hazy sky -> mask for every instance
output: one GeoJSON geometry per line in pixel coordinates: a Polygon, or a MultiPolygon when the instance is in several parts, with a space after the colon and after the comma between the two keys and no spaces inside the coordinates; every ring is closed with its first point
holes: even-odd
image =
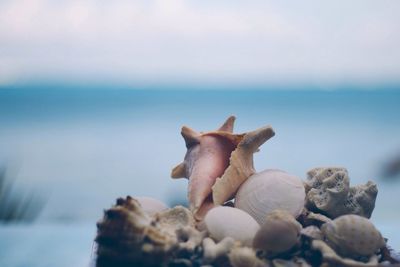
{"type": "Polygon", "coordinates": [[[54,80],[135,83],[185,82],[196,83],[239,83],[304,82],[315,83],[348,82],[375,83],[400,81],[400,1],[337,0],[333,1],[194,1],[173,0],[113,1],[13,0],[0,0],[0,85],[41,80],[54,80]]]}

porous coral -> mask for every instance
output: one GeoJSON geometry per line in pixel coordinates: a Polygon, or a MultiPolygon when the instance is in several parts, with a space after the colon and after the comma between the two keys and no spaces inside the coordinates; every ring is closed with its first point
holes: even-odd
{"type": "Polygon", "coordinates": [[[350,187],[350,181],[347,169],[334,167],[328,167],[326,168],[314,168],[307,173],[307,179],[305,182],[305,186],[307,197],[306,207],[313,211],[321,212],[333,218],[346,214],[354,214],[369,218],[373,211],[378,191],[375,183],[369,181],[364,185],[359,185],[354,187],[350,187]]]}

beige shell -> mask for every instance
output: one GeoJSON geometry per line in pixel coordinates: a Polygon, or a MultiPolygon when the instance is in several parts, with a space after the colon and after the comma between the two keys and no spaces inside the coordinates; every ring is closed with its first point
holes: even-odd
{"type": "Polygon", "coordinates": [[[375,183],[369,181],[364,185],[360,185],[353,187],[348,186],[350,182],[348,172],[345,168],[328,167],[326,168],[314,168],[307,173],[307,179],[305,183],[305,186],[307,194],[307,207],[312,210],[322,212],[332,218],[335,218],[341,215],[348,214],[355,214],[369,218],[373,211],[378,191],[375,183]]]}
{"type": "Polygon", "coordinates": [[[228,256],[229,258],[230,264],[234,267],[268,267],[269,265],[268,263],[262,260],[257,257],[254,250],[247,247],[237,247],[232,249],[228,256]]]}
{"type": "Polygon", "coordinates": [[[348,258],[344,258],[340,256],[329,246],[323,241],[321,240],[313,240],[312,243],[312,248],[321,252],[324,264],[322,265],[325,266],[332,266],[355,267],[373,267],[378,266],[378,257],[377,255],[373,255],[369,258],[368,262],[363,262],[348,258]]]}
{"type": "Polygon", "coordinates": [[[141,207],[147,214],[152,215],[158,212],[160,212],[168,209],[169,207],[164,203],[154,198],[148,197],[135,197],[136,200],[138,200],[141,206],[141,207]]]}
{"type": "Polygon", "coordinates": [[[321,229],[329,245],[337,252],[341,255],[347,257],[355,258],[359,256],[370,256],[372,255],[385,245],[384,239],[382,238],[381,234],[369,220],[363,217],[356,215],[342,215],[331,222],[323,225],[321,229]]]}
{"type": "Polygon", "coordinates": [[[166,260],[171,256],[171,252],[176,245],[177,239],[173,233],[165,232],[160,228],[152,218],[143,211],[138,201],[128,196],[126,199],[118,199],[116,205],[105,211],[103,219],[96,224],[98,229],[96,239],[98,247],[96,265],[99,266],[118,266],[126,264],[137,265],[153,265],[160,261],[166,260]]]}
{"type": "Polygon", "coordinates": [[[209,211],[204,219],[205,226],[211,237],[216,241],[220,241],[226,237],[231,237],[235,240],[239,241],[245,245],[251,246],[254,237],[256,232],[258,231],[260,227],[256,221],[249,215],[243,211],[235,208],[229,207],[220,206],[214,208],[209,211]]]}
{"type": "Polygon", "coordinates": [[[253,248],[264,251],[267,254],[278,254],[289,250],[299,241],[300,233],[302,227],[300,223],[298,223],[292,215],[286,211],[282,210],[275,210],[270,213],[266,218],[265,222],[256,234],[253,241],[253,248]]]}
{"type": "Polygon", "coordinates": [[[280,170],[265,170],[251,176],[238,190],[235,201],[235,207],[245,211],[249,214],[261,225],[263,224],[267,215],[276,209],[285,210],[287,211],[295,217],[299,216],[303,210],[305,197],[305,192],[303,184],[300,178],[280,170]]]}

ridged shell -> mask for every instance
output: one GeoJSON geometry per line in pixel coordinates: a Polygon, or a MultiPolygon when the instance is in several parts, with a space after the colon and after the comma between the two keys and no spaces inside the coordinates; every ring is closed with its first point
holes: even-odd
{"type": "Polygon", "coordinates": [[[297,222],[293,216],[286,211],[280,210],[275,210],[268,215],[264,223],[256,234],[253,243],[253,248],[261,250],[268,254],[278,254],[290,250],[299,240],[300,232],[302,228],[301,224],[297,222]]]}
{"type": "Polygon", "coordinates": [[[147,214],[152,215],[158,212],[160,212],[168,209],[168,206],[164,203],[154,198],[148,197],[135,197],[136,200],[138,200],[141,206],[141,207],[147,214]]]}
{"type": "Polygon", "coordinates": [[[226,237],[231,237],[247,246],[251,246],[254,237],[256,233],[260,227],[258,223],[249,215],[245,212],[239,209],[228,207],[219,206],[212,209],[208,212],[204,220],[205,226],[211,237],[215,240],[219,242],[226,237]]]}
{"type": "Polygon", "coordinates": [[[355,258],[359,256],[369,256],[374,254],[379,249],[385,245],[384,239],[382,238],[381,234],[369,220],[363,217],[356,215],[343,215],[328,223],[324,224],[321,228],[322,232],[327,240],[328,244],[341,255],[347,257],[355,258]]]}
{"type": "Polygon", "coordinates": [[[239,189],[235,201],[235,206],[251,215],[261,226],[264,223],[266,216],[273,211],[277,209],[287,211],[295,217],[301,214],[304,206],[305,196],[305,190],[301,179],[296,176],[292,175],[280,170],[265,170],[248,178],[239,189]]]}

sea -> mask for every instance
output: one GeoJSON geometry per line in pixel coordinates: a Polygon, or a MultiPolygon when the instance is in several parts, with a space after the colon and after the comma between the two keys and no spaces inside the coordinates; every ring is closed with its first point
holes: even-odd
{"type": "Polygon", "coordinates": [[[374,212],[371,219],[393,248],[400,250],[400,177],[385,178],[383,174],[387,162],[400,155],[400,88],[362,88],[344,87],[322,90],[303,88],[177,88],[137,88],[114,86],[51,86],[23,86],[0,87],[0,166],[6,170],[6,179],[11,185],[10,198],[37,202],[37,219],[32,223],[0,223],[0,266],[15,267],[58,267],[89,266],[96,229],[96,222],[102,217],[103,211],[114,203],[116,198],[129,195],[154,197],[169,205],[186,204],[187,179],[170,179],[171,168],[182,161],[186,150],[180,131],[183,124],[201,132],[217,129],[229,115],[236,115],[235,131],[241,133],[267,125],[274,127],[276,135],[262,146],[254,161],[256,170],[281,169],[305,179],[307,171],[314,167],[329,166],[342,166],[348,169],[352,186],[371,180],[377,184],[379,191],[374,212]]]}

